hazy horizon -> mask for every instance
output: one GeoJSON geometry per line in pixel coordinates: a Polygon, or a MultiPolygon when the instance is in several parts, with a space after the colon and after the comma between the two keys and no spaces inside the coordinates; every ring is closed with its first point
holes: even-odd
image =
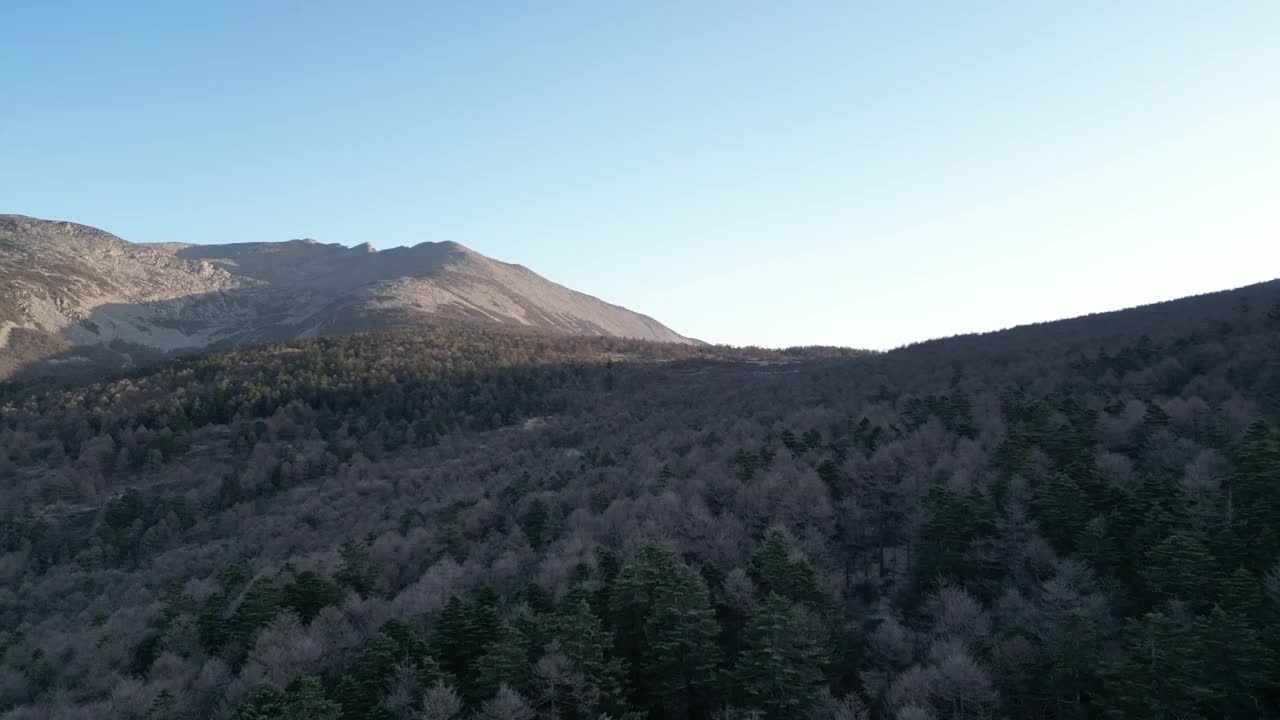
{"type": "Polygon", "coordinates": [[[1226,9],[1184,3],[1078,4],[1068,8],[853,8],[837,3],[662,5],[623,9],[586,6],[539,13],[519,6],[433,10],[396,2],[358,9],[322,2],[298,10],[237,2],[197,9],[155,2],[112,7],[86,3],[5,7],[0,20],[24,31],[0,48],[0,71],[13,111],[0,116],[0,198],[7,212],[88,224],[135,242],[252,242],[300,238],[385,248],[446,239],[657,319],[686,336],[743,346],[833,345],[885,349],[911,342],[1114,310],[1271,280],[1280,266],[1280,226],[1273,189],[1280,184],[1280,98],[1271,89],[1280,60],[1280,5],[1245,1],[1226,9]]]}

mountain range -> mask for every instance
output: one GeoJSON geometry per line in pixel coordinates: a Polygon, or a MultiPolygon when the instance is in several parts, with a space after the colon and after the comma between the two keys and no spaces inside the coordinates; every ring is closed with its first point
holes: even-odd
{"type": "Polygon", "coordinates": [[[239,347],[265,342],[451,322],[482,323],[572,335],[607,336],[676,343],[695,343],[652,318],[556,284],[522,266],[497,261],[453,242],[430,242],[378,251],[368,244],[353,247],[310,240],[196,245],[184,243],[132,243],[89,225],[0,214],[0,377],[68,373],[90,369],[127,367],[178,352],[239,347]]]}

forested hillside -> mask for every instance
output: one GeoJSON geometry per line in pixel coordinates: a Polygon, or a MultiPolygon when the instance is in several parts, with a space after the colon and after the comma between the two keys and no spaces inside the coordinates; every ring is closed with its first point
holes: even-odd
{"type": "Polygon", "coordinates": [[[461,327],[329,338],[184,359],[94,385],[0,385],[0,715],[8,720],[47,718],[395,720],[405,719],[876,718],[1262,718],[1280,714],[1280,284],[1272,283],[1157,306],[868,354],[820,348],[768,351],[515,334],[461,327]]]}

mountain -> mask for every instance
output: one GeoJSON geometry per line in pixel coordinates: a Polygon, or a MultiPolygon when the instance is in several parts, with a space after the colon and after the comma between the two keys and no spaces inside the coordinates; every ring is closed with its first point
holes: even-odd
{"type": "Polygon", "coordinates": [[[0,720],[72,718],[600,718],[1045,718],[1280,718],[1280,281],[1143,307],[845,357],[828,348],[777,351],[508,332],[499,325],[459,324],[301,340],[176,358],[96,383],[0,383],[0,720]]]}
{"type": "Polygon", "coordinates": [[[257,343],[390,328],[409,328],[442,321],[476,322],[573,335],[608,336],[676,343],[694,343],[653,319],[554,283],[523,267],[494,260],[453,242],[428,242],[376,252],[368,243],[354,248],[308,240],[210,245],[176,243],[134,244],[91,226],[0,214],[0,377],[90,367],[122,367],[174,352],[241,347],[257,343]]]}

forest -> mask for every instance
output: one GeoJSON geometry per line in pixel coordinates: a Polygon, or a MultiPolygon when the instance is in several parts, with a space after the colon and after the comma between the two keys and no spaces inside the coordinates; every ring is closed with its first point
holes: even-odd
{"type": "Polygon", "coordinates": [[[92,382],[0,384],[0,719],[633,720],[1236,718],[1280,717],[1280,281],[1124,311],[872,352],[817,347],[771,350],[539,335],[460,326],[326,338],[182,358],[92,382]]]}

